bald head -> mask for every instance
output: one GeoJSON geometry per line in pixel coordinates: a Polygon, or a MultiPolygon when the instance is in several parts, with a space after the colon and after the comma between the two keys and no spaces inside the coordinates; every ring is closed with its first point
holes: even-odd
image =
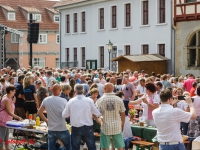
{"type": "Polygon", "coordinates": [[[104,93],[109,93],[113,92],[114,88],[113,84],[111,83],[106,83],[104,87],[104,93]]]}
{"type": "Polygon", "coordinates": [[[61,86],[58,84],[54,84],[52,88],[52,92],[54,96],[59,96],[61,91],[61,86]]]}

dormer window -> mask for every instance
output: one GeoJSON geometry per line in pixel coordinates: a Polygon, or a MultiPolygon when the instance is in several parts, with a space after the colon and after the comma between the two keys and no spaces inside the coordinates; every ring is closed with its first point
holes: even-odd
{"type": "Polygon", "coordinates": [[[49,16],[53,23],[54,22],[59,23],[60,18],[59,13],[59,12],[52,8],[46,8],[47,12],[49,16]]]}
{"type": "Polygon", "coordinates": [[[8,13],[7,16],[8,20],[16,20],[15,13],[13,11],[12,13],[8,13]]]}
{"type": "Polygon", "coordinates": [[[59,22],[59,15],[54,15],[54,22],[59,22]]]}
{"type": "Polygon", "coordinates": [[[36,18],[33,18],[37,21],[41,21],[41,14],[35,14],[34,17],[36,18]]]}
{"type": "Polygon", "coordinates": [[[36,8],[34,7],[22,7],[20,6],[21,9],[23,14],[24,14],[24,17],[28,19],[26,20],[30,20],[30,14],[32,14],[32,19],[38,21],[36,22],[41,22],[42,20],[42,12],[36,8]]]}
{"type": "MultiPolygon", "coordinates": [[[[36,22],[41,22],[42,21],[41,16],[41,14],[32,14],[32,19],[38,21],[36,22]]],[[[27,17],[29,21],[30,19],[30,14],[28,12],[27,17]]]]}
{"type": "Polygon", "coordinates": [[[9,6],[1,5],[0,4],[0,8],[2,8],[2,11],[4,15],[7,19],[8,20],[16,20],[16,12],[15,14],[16,10],[9,6]]]}

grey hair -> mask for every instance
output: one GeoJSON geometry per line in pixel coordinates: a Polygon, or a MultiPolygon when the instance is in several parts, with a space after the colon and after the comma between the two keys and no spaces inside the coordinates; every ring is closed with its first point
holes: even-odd
{"type": "Polygon", "coordinates": [[[79,95],[83,94],[84,90],[84,89],[83,85],[79,84],[76,84],[74,88],[74,91],[79,95]]]}
{"type": "Polygon", "coordinates": [[[100,83],[100,82],[99,78],[94,78],[93,81],[95,83],[100,83]]]}

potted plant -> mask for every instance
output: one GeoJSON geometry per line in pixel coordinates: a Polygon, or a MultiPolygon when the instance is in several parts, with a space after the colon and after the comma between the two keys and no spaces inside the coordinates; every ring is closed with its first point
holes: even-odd
{"type": "Polygon", "coordinates": [[[129,112],[130,118],[130,122],[133,122],[134,116],[135,118],[136,111],[137,110],[135,110],[133,105],[129,105],[129,112]]]}

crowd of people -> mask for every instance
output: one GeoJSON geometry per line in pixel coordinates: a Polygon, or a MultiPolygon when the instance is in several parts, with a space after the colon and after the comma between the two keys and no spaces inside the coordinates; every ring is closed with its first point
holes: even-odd
{"type": "MultiPolygon", "coordinates": [[[[101,125],[100,142],[100,147],[106,150],[109,149],[110,143],[112,143],[112,147],[120,150],[124,149],[132,149],[132,144],[127,145],[125,141],[133,137],[129,121],[129,105],[134,105],[143,108],[143,115],[146,123],[151,126],[156,126],[158,131],[157,136],[160,143],[160,149],[163,150],[167,147],[174,146],[174,150],[177,149],[185,150],[183,142],[180,134],[188,135],[193,138],[200,136],[200,76],[195,78],[193,74],[188,74],[184,76],[176,77],[172,75],[168,74],[161,75],[154,72],[147,74],[144,69],[141,72],[128,70],[118,73],[110,71],[104,71],[100,68],[96,70],[87,70],[75,68],[61,69],[47,68],[39,69],[38,67],[14,70],[9,66],[0,70],[0,90],[1,94],[0,109],[0,140],[0,150],[3,150],[3,142],[9,139],[9,131],[6,127],[6,122],[14,119],[19,120],[28,119],[31,113],[34,121],[37,115],[48,124],[48,142],[49,150],[54,150],[57,139],[60,139],[66,149],[79,150],[82,141],[84,141],[89,150],[96,150],[94,133],[93,132],[93,126],[94,120],[101,125]],[[66,122],[70,123],[72,130],[71,136],[67,129],[66,122]],[[47,111],[47,116],[43,113],[47,111]]],[[[10,147],[5,144],[6,150],[10,147]]]]}

